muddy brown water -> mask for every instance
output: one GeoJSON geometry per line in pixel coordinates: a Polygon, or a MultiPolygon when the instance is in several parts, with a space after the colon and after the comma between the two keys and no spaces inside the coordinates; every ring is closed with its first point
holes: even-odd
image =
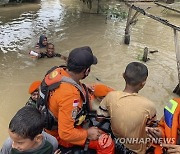
{"type": "MultiPolygon", "coordinates": [[[[56,51],[67,56],[70,50],[77,47],[88,45],[92,48],[93,52],[97,57],[99,62],[96,66],[92,66],[92,70],[90,76],[83,82],[88,83],[100,82],[95,79],[100,78],[102,83],[106,84],[118,90],[122,90],[125,84],[122,75],[125,68],[128,63],[134,61],[138,61],[138,56],[143,54],[143,50],[146,46],[151,50],[158,50],[159,52],[153,54],[149,54],[150,61],[146,63],[149,69],[149,76],[146,84],[140,94],[155,102],[158,112],[159,117],[162,115],[164,106],[171,97],[178,97],[172,91],[178,83],[175,50],[172,29],[145,16],[141,15],[138,18],[138,22],[131,28],[131,42],[129,46],[123,44],[123,38],[126,21],[119,22],[115,22],[111,20],[106,21],[105,16],[96,14],[82,13],[88,11],[81,1],[67,0],[42,0],[40,4],[25,4],[14,7],[14,6],[1,7],[0,12],[0,90],[0,146],[8,135],[7,130],[9,121],[16,112],[19,109],[24,105],[29,97],[28,88],[31,82],[42,79],[46,71],[53,66],[65,63],[58,58],[37,60],[30,57],[27,53],[33,48],[37,41],[40,34],[46,34],[49,41],[54,43],[56,51]]],[[[165,11],[161,8],[148,3],[144,7],[151,5],[149,12],[160,16],[166,19],[180,27],[180,15],[171,11],[165,11]]],[[[180,6],[177,2],[176,6],[180,6]]]]}

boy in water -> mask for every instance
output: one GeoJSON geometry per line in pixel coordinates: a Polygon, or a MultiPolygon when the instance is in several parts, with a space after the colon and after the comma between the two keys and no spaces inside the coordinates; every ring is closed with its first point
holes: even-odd
{"type": "Polygon", "coordinates": [[[36,103],[39,96],[39,87],[41,83],[41,81],[35,81],[30,85],[29,90],[29,94],[31,95],[27,103],[25,104],[28,105],[33,106],[34,107],[38,107],[36,106],[37,104],[36,103]]]}
{"type": "Polygon", "coordinates": [[[58,53],[55,53],[55,51],[54,44],[50,43],[47,43],[46,50],[45,54],[44,52],[40,52],[38,56],[38,58],[46,58],[44,57],[50,58],[55,57],[59,57],[64,60],[66,61],[67,59],[68,58],[58,53]]]}
{"type": "Polygon", "coordinates": [[[44,132],[43,131],[44,124],[44,120],[43,116],[38,109],[35,108],[31,106],[25,106],[18,111],[12,119],[9,124],[9,128],[8,132],[10,137],[6,140],[0,152],[2,154],[52,154],[57,150],[58,146],[57,140],[52,136],[44,132]]]}

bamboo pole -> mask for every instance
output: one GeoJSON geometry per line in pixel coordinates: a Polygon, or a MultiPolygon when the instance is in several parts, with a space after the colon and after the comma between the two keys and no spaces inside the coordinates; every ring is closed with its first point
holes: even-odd
{"type": "Polygon", "coordinates": [[[127,3],[125,3],[126,5],[135,10],[146,16],[147,16],[163,24],[172,28],[173,28],[174,32],[174,37],[175,47],[176,57],[177,63],[178,77],[179,83],[173,91],[175,93],[179,95],[180,95],[180,51],[178,37],[178,31],[180,31],[180,27],[172,24],[171,23],[170,24],[168,20],[160,18],[161,17],[158,17],[146,12],[144,9],[137,7],[133,5],[131,5],[127,3]]]}
{"type": "Polygon", "coordinates": [[[154,3],[159,6],[160,6],[175,12],[180,13],[180,10],[175,9],[162,4],[155,2],[154,3]]]}
{"type": "Polygon", "coordinates": [[[129,22],[130,26],[133,22],[135,22],[136,19],[140,13],[137,11],[136,12],[132,18],[131,19],[130,24],[129,22]]]}
{"type": "Polygon", "coordinates": [[[147,16],[157,21],[162,23],[163,24],[172,28],[178,31],[180,31],[180,27],[177,26],[170,23],[169,22],[168,20],[161,18],[157,16],[155,16],[145,11],[145,10],[134,5],[129,5],[131,4],[126,3],[126,5],[135,10],[146,16],[147,16]]]}

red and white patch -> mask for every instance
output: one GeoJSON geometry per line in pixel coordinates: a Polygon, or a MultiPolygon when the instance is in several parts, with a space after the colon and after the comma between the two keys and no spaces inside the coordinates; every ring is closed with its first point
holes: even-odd
{"type": "Polygon", "coordinates": [[[73,105],[72,118],[75,119],[76,119],[76,117],[78,113],[78,108],[79,100],[78,99],[74,99],[73,105]]]}
{"type": "Polygon", "coordinates": [[[73,106],[73,107],[77,107],[79,104],[79,100],[78,99],[74,99],[73,106]]]}

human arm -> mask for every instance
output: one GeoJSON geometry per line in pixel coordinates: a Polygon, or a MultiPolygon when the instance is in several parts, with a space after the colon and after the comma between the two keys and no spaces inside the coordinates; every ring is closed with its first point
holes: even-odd
{"type": "Polygon", "coordinates": [[[79,104],[81,107],[82,100],[81,100],[79,91],[73,86],[67,83],[63,83],[62,85],[61,83],[61,87],[59,90],[57,98],[58,97],[59,97],[57,101],[59,101],[58,104],[59,104],[58,117],[58,132],[61,139],[69,143],[77,145],[84,145],[85,142],[88,136],[89,136],[90,140],[93,133],[97,133],[98,130],[96,129],[92,129],[89,131],[79,127],[80,128],[78,128],[74,126],[75,120],[74,120],[72,115],[73,111],[73,104],[74,100],[78,100],[80,104],[79,104]]]}
{"type": "Polygon", "coordinates": [[[59,57],[64,60],[67,61],[68,58],[67,57],[62,55],[58,53],[54,53],[56,54],[53,56],[58,57],[59,57]]]}
{"type": "Polygon", "coordinates": [[[163,134],[160,128],[156,127],[146,127],[146,131],[149,138],[153,139],[162,138],[163,136],[163,134]]]}
{"type": "Polygon", "coordinates": [[[41,58],[45,58],[47,56],[46,53],[41,52],[39,53],[37,58],[40,59],[41,58]]]}
{"type": "MultiPolygon", "coordinates": [[[[146,127],[147,136],[153,141],[157,141],[158,138],[162,138],[161,139],[165,137],[165,135],[164,130],[165,132],[164,127],[165,129],[164,122],[164,117],[162,117],[160,121],[161,122],[159,122],[157,127],[146,127]]],[[[157,144],[156,142],[155,144],[157,144]]]]}
{"type": "Polygon", "coordinates": [[[39,49],[40,47],[39,43],[38,42],[35,46],[36,49],[39,49]]]}
{"type": "Polygon", "coordinates": [[[97,121],[99,121],[99,122],[105,119],[110,118],[110,115],[108,109],[108,105],[110,100],[111,94],[108,94],[101,102],[97,111],[97,121]]]}
{"type": "Polygon", "coordinates": [[[167,149],[167,154],[179,154],[180,152],[180,145],[166,144],[163,143],[161,146],[166,149],[167,149]]]}

